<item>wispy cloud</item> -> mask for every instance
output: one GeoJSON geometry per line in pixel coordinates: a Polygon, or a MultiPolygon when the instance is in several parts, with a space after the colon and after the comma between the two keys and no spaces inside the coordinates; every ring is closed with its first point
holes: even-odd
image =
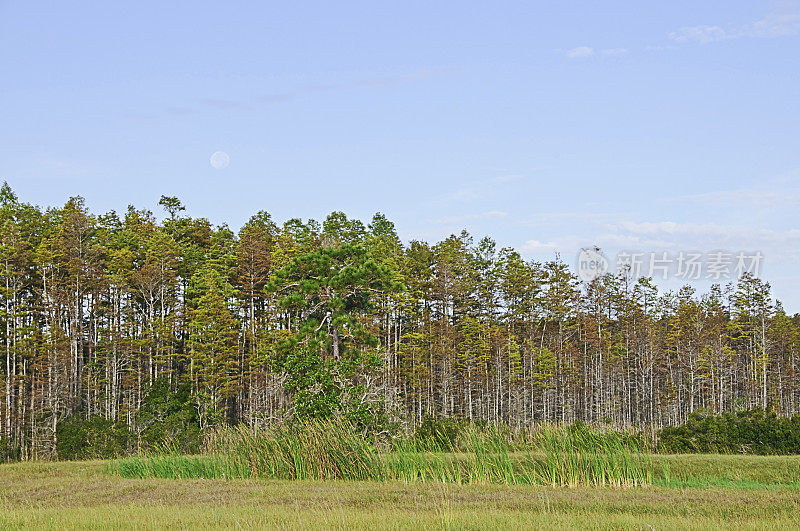
{"type": "Polygon", "coordinates": [[[580,234],[568,234],[545,241],[530,239],[517,247],[520,252],[536,255],[558,252],[567,256],[577,252],[583,247],[594,245],[612,253],[620,250],[650,252],[666,251],[673,252],[692,250],[708,251],[721,248],[733,251],[760,250],[773,259],[796,260],[800,257],[800,229],[777,230],[711,223],[693,223],[670,221],[636,221],[627,220],[609,223],[596,223],[583,229],[580,234]]]}
{"type": "Polygon", "coordinates": [[[723,40],[730,37],[725,30],[718,26],[698,25],[694,26],[683,27],[674,32],[670,32],[668,36],[671,40],[682,43],[689,42],[697,42],[703,44],[711,42],[723,40]]]}
{"type": "Polygon", "coordinates": [[[800,31],[800,4],[795,1],[785,1],[780,4],[775,11],[771,12],[762,19],[738,28],[723,28],[717,25],[702,25],[686,26],[667,34],[671,40],[680,43],[698,43],[702,44],[745,37],[775,37],[797,35],[800,31]]]}
{"type": "Polygon", "coordinates": [[[800,6],[797,2],[791,1],[787,1],[782,3],[776,11],[767,15],[765,18],[752,24],[749,31],[752,35],[762,37],[774,37],[790,35],[795,35],[800,33],[800,6]]]}
{"type": "Polygon", "coordinates": [[[715,191],[706,193],[681,196],[675,199],[695,202],[710,206],[743,206],[767,208],[796,207],[800,206],[800,189],[789,189],[778,192],[750,189],[732,189],[715,191]]]}
{"type": "MultiPolygon", "coordinates": [[[[442,74],[446,70],[438,70],[424,69],[404,75],[370,77],[349,82],[326,84],[311,84],[271,93],[265,93],[255,97],[239,100],[224,99],[213,97],[200,98],[192,107],[185,104],[170,106],[165,109],[166,114],[177,117],[197,114],[211,109],[217,111],[238,111],[256,108],[261,106],[277,104],[320,93],[362,88],[364,89],[393,86],[416,81],[442,74]]],[[[131,114],[131,117],[147,119],[158,117],[157,115],[131,114]]]]}
{"type": "Polygon", "coordinates": [[[748,227],[710,223],[686,223],[670,221],[660,221],[658,222],[623,222],[607,228],[613,233],[631,236],[633,241],[642,248],[655,248],[660,245],[663,249],[693,248],[708,249],[726,246],[737,249],[768,249],[778,255],[797,254],[800,246],[800,229],[779,230],[752,228],[748,227]]]}
{"type": "Polygon", "coordinates": [[[566,56],[569,58],[583,58],[590,57],[594,55],[594,50],[592,47],[584,46],[579,46],[566,51],[566,56]]]}
{"type": "MultiPolygon", "coordinates": [[[[785,0],[777,5],[776,9],[759,20],[736,27],[725,27],[713,24],[706,24],[688,25],[667,33],[669,40],[679,44],[705,44],[746,37],[757,38],[769,38],[796,35],[800,34],[800,2],[796,0],[785,0]]],[[[610,56],[626,54],[629,50],[623,47],[599,49],[588,46],[580,46],[563,52],[569,59],[582,59],[601,56],[610,56]]],[[[672,49],[676,44],[671,45],[647,45],[646,50],[656,51],[672,49]]]]}
{"type": "Polygon", "coordinates": [[[547,242],[541,242],[540,240],[527,240],[518,250],[522,252],[532,253],[536,254],[541,253],[545,253],[557,251],[562,246],[557,242],[553,241],[547,242]]]}
{"type": "Polygon", "coordinates": [[[598,56],[616,56],[628,53],[628,49],[623,47],[611,48],[607,48],[596,50],[592,47],[586,46],[580,46],[566,51],[565,56],[571,59],[583,59],[598,56]]]}
{"type": "Polygon", "coordinates": [[[738,249],[767,249],[782,254],[796,249],[800,243],[800,230],[794,229],[781,231],[711,223],[686,223],[670,221],[648,222],[633,222],[627,221],[608,227],[610,233],[629,237],[632,244],[644,249],[652,249],[660,247],[665,249],[718,248],[723,245],[738,249]]]}

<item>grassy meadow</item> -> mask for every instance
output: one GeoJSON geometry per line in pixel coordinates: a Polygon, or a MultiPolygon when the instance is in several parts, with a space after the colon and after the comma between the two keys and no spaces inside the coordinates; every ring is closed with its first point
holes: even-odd
{"type": "Polygon", "coordinates": [[[469,425],[456,433],[390,438],[366,436],[348,424],[319,421],[300,421],[255,431],[240,426],[211,432],[200,455],[184,455],[170,447],[113,460],[0,464],[0,528],[266,528],[474,528],[479,529],[536,527],[647,528],[783,528],[800,526],[800,457],[698,454],[676,455],[655,454],[646,440],[632,433],[581,426],[541,426],[525,432],[469,425]]]}
{"type": "Polygon", "coordinates": [[[686,455],[654,455],[626,434],[547,426],[520,438],[503,431],[466,429],[457,439],[447,441],[413,438],[382,442],[365,438],[345,426],[316,422],[283,426],[260,432],[234,428],[216,432],[200,455],[189,456],[168,450],[108,461],[34,462],[0,465],[0,528],[319,528],[575,528],[788,528],[800,526],[800,456],[686,455]]]}
{"type": "Polygon", "coordinates": [[[655,477],[651,486],[631,488],[581,486],[569,488],[534,485],[386,481],[233,479],[133,479],[118,476],[109,461],[13,463],[0,465],[0,528],[248,528],[280,527],[293,528],[472,528],[476,529],[536,527],[645,528],[793,528],[800,524],[800,457],[784,457],[671,455],[665,458],[669,463],[670,478],[655,477]]]}

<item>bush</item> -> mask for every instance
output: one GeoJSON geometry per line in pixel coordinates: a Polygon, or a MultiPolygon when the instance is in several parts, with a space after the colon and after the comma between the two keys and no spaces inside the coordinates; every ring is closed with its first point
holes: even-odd
{"type": "Polygon", "coordinates": [[[75,414],[67,417],[58,423],[56,430],[57,442],[56,447],[58,458],[64,460],[99,459],[116,457],[127,453],[132,449],[134,440],[133,435],[124,423],[118,423],[100,416],[95,416],[83,420],[79,415],[75,414]]]}
{"type": "Polygon", "coordinates": [[[57,458],[64,460],[97,459],[118,457],[142,450],[153,450],[167,447],[183,453],[199,453],[203,437],[196,408],[193,403],[188,384],[172,390],[166,380],[156,380],[148,390],[136,415],[133,430],[123,423],[97,416],[85,419],[78,413],[68,416],[57,424],[57,458]]]}
{"type": "Polygon", "coordinates": [[[690,414],[686,423],[680,426],[663,428],[658,435],[658,447],[660,451],[668,453],[741,453],[763,455],[786,455],[800,454],[800,416],[786,417],[779,417],[773,412],[768,412],[762,409],[753,409],[716,415],[705,409],[699,409],[690,414]]]}
{"type": "Polygon", "coordinates": [[[185,384],[173,391],[166,380],[156,380],[150,388],[144,398],[135,418],[135,427],[139,437],[139,443],[142,449],[150,450],[167,446],[183,453],[199,453],[203,437],[200,425],[198,413],[191,396],[189,384],[185,384]]]}

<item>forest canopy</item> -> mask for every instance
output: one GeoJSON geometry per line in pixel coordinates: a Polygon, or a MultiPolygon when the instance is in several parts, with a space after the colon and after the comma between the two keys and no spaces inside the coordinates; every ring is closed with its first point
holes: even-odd
{"type": "Polygon", "coordinates": [[[476,241],[466,231],[432,244],[420,241],[402,243],[391,220],[378,213],[367,224],[335,211],[322,222],[291,219],[280,224],[264,211],[256,214],[238,231],[184,215],[184,205],[175,197],[161,197],[162,218],[130,206],[125,213],[91,214],[80,196],[72,198],[62,207],[43,209],[20,201],[6,183],[0,191],[2,381],[0,446],[17,456],[52,457],[59,446],[75,453],[88,444],[82,437],[96,427],[135,434],[135,439],[98,440],[100,452],[226,424],[261,426],[291,418],[341,418],[374,430],[390,425],[419,425],[426,418],[456,418],[521,427],[536,422],[608,422],[659,427],[682,424],[697,409],[718,413],[757,407],[785,416],[800,413],[800,315],[788,316],[773,298],[768,283],[749,275],[699,295],[690,286],[660,294],[651,279],[608,274],[590,282],[580,282],[562,260],[532,261],[486,237],[476,241]]]}

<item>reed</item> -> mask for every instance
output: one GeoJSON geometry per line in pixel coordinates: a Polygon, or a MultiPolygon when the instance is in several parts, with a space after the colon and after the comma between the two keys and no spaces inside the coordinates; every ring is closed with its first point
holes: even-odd
{"type": "Polygon", "coordinates": [[[623,487],[637,487],[651,484],[653,460],[631,440],[614,432],[604,432],[586,427],[542,426],[523,441],[516,439],[506,428],[491,426],[484,428],[469,426],[452,442],[445,444],[421,444],[412,437],[400,437],[392,441],[376,441],[345,422],[323,421],[302,421],[256,431],[242,426],[218,430],[207,440],[203,456],[184,456],[168,448],[156,453],[120,459],[114,464],[116,473],[125,477],[196,478],[266,478],[300,480],[353,480],[495,484],[540,484],[562,487],[585,485],[623,487]]]}
{"type": "Polygon", "coordinates": [[[582,485],[629,487],[650,485],[652,478],[652,458],[638,448],[635,442],[625,439],[616,432],[611,431],[603,432],[584,427],[574,428],[562,426],[543,426],[534,439],[544,453],[544,457],[535,468],[538,478],[542,483],[554,486],[565,486],[572,487],[582,485]]]}

